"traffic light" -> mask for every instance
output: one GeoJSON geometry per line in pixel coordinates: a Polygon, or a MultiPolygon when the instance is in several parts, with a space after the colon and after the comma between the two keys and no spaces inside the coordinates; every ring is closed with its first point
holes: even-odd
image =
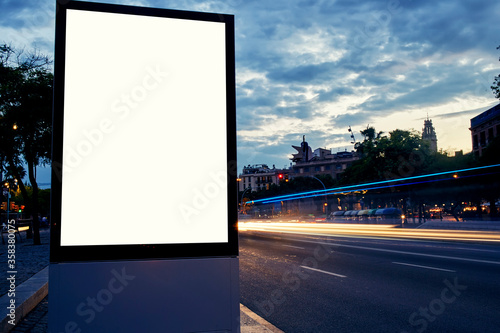
{"type": "Polygon", "coordinates": [[[279,181],[280,179],[281,181],[284,177],[284,175],[280,173],[281,174],[278,174],[279,181]]]}

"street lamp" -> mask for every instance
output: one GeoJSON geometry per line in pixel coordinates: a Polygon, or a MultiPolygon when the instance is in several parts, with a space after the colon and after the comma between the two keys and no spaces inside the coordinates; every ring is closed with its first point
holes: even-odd
{"type": "MultiPolygon", "coordinates": [[[[4,155],[0,154],[0,187],[4,187],[1,185],[3,182],[3,156],[4,155]]],[[[0,215],[0,219],[1,221],[1,217],[0,215]]],[[[1,204],[1,199],[0,202],[1,204]]]]}
{"type": "MultiPolygon", "coordinates": [[[[4,185],[5,185],[5,189],[4,189],[3,193],[7,198],[7,215],[6,213],[7,219],[7,224],[9,220],[10,204],[10,187],[8,181],[6,181],[4,185]]],[[[2,154],[0,154],[0,184],[4,183],[3,182],[3,178],[4,160],[5,156],[2,154]]],[[[17,123],[13,123],[12,128],[12,129],[17,131],[18,127],[17,123]]],[[[15,180],[16,186],[17,188],[17,180],[15,180]]],[[[4,117],[0,117],[0,119],[4,119],[4,117]]]]}
{"type": "Polygon", "coordinates": [[[244,190],[240,199],[240,207],[242,207],[242,201],[247,190],[251,189],[251,186],[248,187],[244,190]]]}
{"type": "MultiPolygon", "coordinates": [[[[326,192],[326,187],[322,181],[318,178],[312,175],[309,176],[319,181],[322,185],[325,191],[325,194],[326,192]]],[[[325,201],[324,206],[323,204],[325,214],[327,215],[327,208],[328,204],[327,203],[326,194],[325,195],[325,201]]]]}
{"type": "Polygon", "coordinates": [[[10,205],[10,192],[9,183],[7,182],[5,182],[5,190],[4,188],[3,193],[7,198],[7,206],[6,210],[7,224],[9,223],[9,219],[10,205]]]}
{"type": "MultiPolygon", "coordinates": [[[[7,209],[6,213],[7,223],[8,223],[10,215],[10,195],[11,197],[10,190],[10,181],[8,180],[6,180],[4,184],[3,193],[3,195],[7,197],[7,209]]],[[[18,183],[17,179],[14,179],[14,188],[17,188],[17,183],[18,183]]]]}

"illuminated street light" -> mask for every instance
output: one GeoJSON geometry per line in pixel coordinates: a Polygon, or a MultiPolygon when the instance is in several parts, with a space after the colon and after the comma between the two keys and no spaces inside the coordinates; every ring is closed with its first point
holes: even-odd
{"type": "Polygon", "coordinates": [[[6,211],[7,225],[9,220],[10,204],[10,188],[9,183],[7,180],[4,185],[6,189],[6,194],[4,191],[3,193],[7,198],[7,209],[6,211]]]}
{"type": "Polygon", "coordinates": [[[243,204],[242,202],[245,194],[247,190],[251,189],[251,186],[248,187],[244,190],[240,199],[240,210],[243,204]]]}

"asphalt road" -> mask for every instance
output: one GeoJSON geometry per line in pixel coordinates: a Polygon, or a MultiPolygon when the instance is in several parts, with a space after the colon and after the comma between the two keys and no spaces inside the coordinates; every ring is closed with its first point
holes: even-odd
{"type": "Polygon", "coordinates": [[[241,302],[262,317],[286,332],[500,332],[500,246],[495,244],[449,241],[378,238],[364,236],[306,235],[264,231],[240,231],[240,268],[241,302]]]}

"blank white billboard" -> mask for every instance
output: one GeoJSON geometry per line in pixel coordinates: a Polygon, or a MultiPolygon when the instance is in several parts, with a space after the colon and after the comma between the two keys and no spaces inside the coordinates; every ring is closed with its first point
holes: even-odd
{"type": "Polygon", "coordinates": [[[225,23],[67,9],[66,20],[63,147],[62,159],[61,230],[61,246],[154,244],[227,243],[228,239],[226,92],[225,23]]]}

